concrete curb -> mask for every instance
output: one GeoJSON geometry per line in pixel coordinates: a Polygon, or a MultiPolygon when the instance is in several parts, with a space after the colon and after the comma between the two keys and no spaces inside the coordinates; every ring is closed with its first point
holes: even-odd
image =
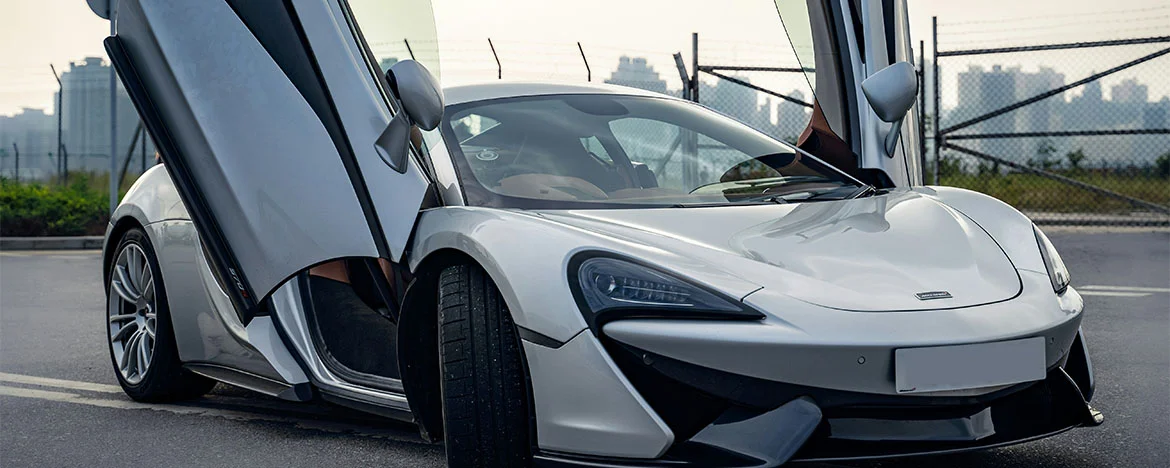
{"type": "Polygon", "coordinates": [[[87,250],[102,249],[103,236],[63,236],[61,237],[0,237],[0,251],[21,250],[87,250]]]}

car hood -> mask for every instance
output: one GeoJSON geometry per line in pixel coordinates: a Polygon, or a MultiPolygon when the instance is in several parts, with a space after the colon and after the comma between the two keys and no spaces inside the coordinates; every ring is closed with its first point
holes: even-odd
{"type": "Polygon", "coordinates": [[[862,199],[769,205],[613,210],[540,211],[540,217],[628,242],[635,242],[696,261],[700,265],[819,306],[855,311],[900,311],[957,308],[997,302],[1015,297],[1022,290],[1018,273],[999,245],[983,229],[961,213],[933,199],[907,190],[862,199]],[[920,293],[936,293],[920,298],[920,293]]]}

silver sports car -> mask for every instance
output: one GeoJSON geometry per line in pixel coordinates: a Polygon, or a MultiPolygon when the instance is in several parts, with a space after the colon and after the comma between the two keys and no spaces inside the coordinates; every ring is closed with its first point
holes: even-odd
{"type": "Polygon", "coordinates": [[[219,381],[296,402],[320,399],[416,423],[425,439],[445,442],[448,462],[456,466],[773,466],[791,460],[832,460],[960,451],[1028,441],[1103,420],[1089,405],[1095,381],[1081,326],[1083,303],[1051,242],[1025,216],[994,198],[955,188],[922,186],[915,118],[916,86],[902,2],[803,2],[814,59],[816,101],[808,127],[795,144],[784,143],[690,101],[617,86],[499,83],[443,88],[421,63],[406,59],[382,74],[350,9],[355,0],[218,1],[121,0],[106,48],[165,162],[138,179],[112,217],[103,251],[111,359],[124,392],[140,402],[199,397],[219,381]],[[875,50],[854,48],[857,33],[875,50]]]}

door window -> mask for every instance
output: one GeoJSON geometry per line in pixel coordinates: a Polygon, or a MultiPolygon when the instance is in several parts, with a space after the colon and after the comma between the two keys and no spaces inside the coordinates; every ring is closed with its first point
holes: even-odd
{"type": "Polygon", "coordinates": [[[384,73],[389,67],[398,61],[406,59],[413,59],[421,63],[436,77],[441,77],[438,43],[431,0],[340,0],[348,9],[380,72],[384,73]]]}

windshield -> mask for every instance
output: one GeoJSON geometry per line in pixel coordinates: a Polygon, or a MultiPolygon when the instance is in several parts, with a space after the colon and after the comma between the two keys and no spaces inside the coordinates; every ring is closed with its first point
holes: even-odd
{"type": "Polygon", "coordinates": [[[500,99],[449,106],[445,114],[442,134],[454,160],[468,205],[526,208],[575,208],[712,205],[838,199],[856,195],[860,186],[852,179],[820,161],[725,116],[696,105],[666,98],[591,94],[587,95],[555,95],[500,99]]]}

